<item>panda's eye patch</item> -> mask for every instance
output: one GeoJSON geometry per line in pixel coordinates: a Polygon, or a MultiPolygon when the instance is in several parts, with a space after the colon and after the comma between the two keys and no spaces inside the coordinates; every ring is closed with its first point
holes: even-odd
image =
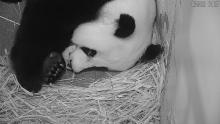
{"type": "Polygon", "coordinates": [[[86,47],[81,47],[82,51],[89,57],[94,57],[97,53],[97,51],[86,47]]]}
{"type": "Polygon", "coordinates": [[[118,26],[118,27],[114,34],[115,36],[121,38],[125,38],[131,35],[131,33],[132,35],[134,31],[136,26],[135,23],[135,19],[131,16],[127,14],[121,14],[119,20],[117,20],[118,26]]]}

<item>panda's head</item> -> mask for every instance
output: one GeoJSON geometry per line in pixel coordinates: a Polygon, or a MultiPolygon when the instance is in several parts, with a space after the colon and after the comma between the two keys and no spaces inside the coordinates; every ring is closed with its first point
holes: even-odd
{"type": "Polygon", "coordinates": [[[133,66],[141,57],[145,53],[147,48],[152,42],[151,42],[153,26],[156,14],[156,6],[154,0],[114,0],[104,5],[100,12],[98,17],[96,20],[79,25],[74,32],[72,36],[72,45],[67,48],[63,53],[64,58],[66,62],[70,64],[75,72],[78,72],[90,67],[105,67],[111,70],[122,71],[127,69],[133,66]]]}

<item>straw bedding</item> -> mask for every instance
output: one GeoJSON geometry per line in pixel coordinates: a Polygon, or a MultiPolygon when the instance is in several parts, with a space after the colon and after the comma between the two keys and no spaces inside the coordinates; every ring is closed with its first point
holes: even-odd
{"type": "MultiPolygon", "coordinates": [[[[112,123],[127,124],[152,123],[159,123],[159,114],[161,98],[161,93],[163,89],[163,84],[165,69],[165,65],[158,60],[147,64],[140,64],[129,70],[112,76],[112,74],[107,72],[103,72],[105,76],[102,78],[97,79],[87,87],[78,86],[74,85],[74,82],[85,80],[88,78],[88,74],[84,75],[79,78],[71,78],[58,81],[57,85],[48,86],[43,88],[41,92],[37,94],[30,93],[21,87],[17,81],[15,76],[9,69],[6,56],[1,58],[1,62],[0,90],[1,93],[0,98],[0,122],[5,123],[9,122],[18,124],[29,123],[60,123],[83,124],[91,123],[92,124],[112,123]]],[[[91,72],[89,80],[93,80],[94,76],[94,72],[91,72]]]]}

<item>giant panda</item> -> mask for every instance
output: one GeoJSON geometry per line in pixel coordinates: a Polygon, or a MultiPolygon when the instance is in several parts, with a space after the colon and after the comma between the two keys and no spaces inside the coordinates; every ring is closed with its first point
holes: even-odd
{"type": "MultiPolygon", "coordinates": [[[[151,42],[153,25],[155,20],[156,10],[155,0],[26,0],[25,6],[19,28],[16,33],[15,41],[10,53],[10,58],[13,69],[21,86],[31,92],[38,92],[44,84],[54,83],[65,71],[66,67],[70,68],[76,73],[91,67],[104,67],[110,70],[123,71],[134,66],[137,61],[141,59],[141,61],[146,62],[155,58],[162,51],[162,47],[159,45],[153,45],[151,42]]],[[[9,3],[19,2],[22,0],[0,0],[9,3]]]]}

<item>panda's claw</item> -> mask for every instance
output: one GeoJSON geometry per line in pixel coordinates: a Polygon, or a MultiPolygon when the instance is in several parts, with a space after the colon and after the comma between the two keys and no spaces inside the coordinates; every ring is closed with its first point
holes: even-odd
{"type": "Polygon", "coordinates": [[[44,81],[46,84],[55,83],[55,81],[61,77],[64,72],[66,67],[65,66],[65,62],[61,54],[59,54],[54,52],[52,53],[51,53],[49,57],[45,60],[44,67],[43,75],[44,79],[44,81]]]}

